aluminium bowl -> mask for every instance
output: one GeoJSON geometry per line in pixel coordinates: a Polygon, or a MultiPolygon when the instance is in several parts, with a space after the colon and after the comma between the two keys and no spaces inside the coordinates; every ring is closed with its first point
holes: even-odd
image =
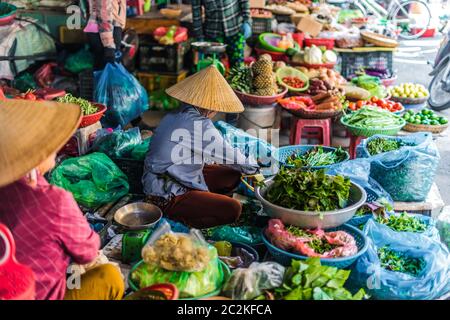
{"type": "Polygon", "coordinates": [[[155,225],[159,222],[163,215],[161,210],[156,206],[152,204],[143,202],[134,202],[126,205],[120,208],[115,212],[114,217],[114,221],[120,226],[127,230],[134,231],[149,229],[155,225]]]}
{"type": "Polygon", "coordinates": [[[264,210],[270,217],[280,219],[283,223],[297,226],[302,228],[313,229],[319,228],[324,229],[337,227],[343,225],[353,217],[359,207],[361,207],[366,201],[367,195],[364,189],[360,186],[352,182],[351,183],[349,200],[348,201],[348,206],[342,209],[338,209],[331,211],[316,212],[312,211],[303,211],[281,207],[272,203],[265,199],[266,194],[273,184],[273,176],[265,181],[266,185],[261,187],[259,185],[255,190],[255,194],[258,200],[260,200],[264,208],[264,210]]]}

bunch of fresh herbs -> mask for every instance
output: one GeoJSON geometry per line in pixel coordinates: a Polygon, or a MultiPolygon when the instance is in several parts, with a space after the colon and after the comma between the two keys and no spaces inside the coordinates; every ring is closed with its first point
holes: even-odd
{"type": "Polygon", "coordinates": [[[386,218],[380,216],[377,218],[377,222],[386,225],[395,231],[404,232],[414,232],[419,233],[424,232],[427,228],[427,224],[419,219],[413,216],[409,215],[405,212],[404,212],[399,215],[392,215],[386,218]]]}
{"type": "Polygon", "coordinates": [[[368,151],[371,156],[386,152],[397,150],[404,146],[411,146],[415,145],[411,143],[407,143],[400,140],[391,139],[379,137],[378,137],[371,140],[367,143],[367,147],[368,151]]]}
{"type": "Polygon", "coordinates": [[[339,175],[336,176],[326,175],[324,170],[308,171],[301,170],[300,168],[291,169],[282,167],[274,179],[274,181],[267,193],[267,200],[272,203],[282,207],[292,209],[304,211],[313,211],[317,212],[324,211],[330,211],[343,208],[347,205],[351,183],[349,179],[339,175]]]}
{"type": "Polygon", "coordinates": [[[416,258],[410,257],[400,252],[395,251],[389,248],[389,246],[385,246],[378,249],[378,256],[380,260],[382,267],[388,270],[398,272],[409,274],[415,277],[422,271],[426,263],[423,258],[416,258]]]}
{"type": "Polygon", "coordinates": [[[355,216],[360,217],[370,214],[372,214],[373,213],[371,209],[366,205],[364,205],[358,209],[355,214],[355,216]]]}
{"type": "Polygon", "coordinates": [[[292,260],[291,266],[286,270],[283,283],[280,288],[275,289],[275,296],[277,299],[290,300],[360,300],[367,298],[364,290],[361,289],[354,295],[345,288],[344,285],[350,274],[350,270],[342,270],[335,267],[326,266],[322,266],[319,258],[310,258],[305,261],[292,260]]]}
{"type": "Polygon", "coordinates": [[[313,148],[303,154],[294,153],[289,157],[287,159],[286,163],[293,166],[298,167],[306,167],[325,166],[330,165],[344,161],[347,157],[347,153],[340,147],[333,151],[329,152],[324,150],[322,146],[317,147],[313,148]]]}

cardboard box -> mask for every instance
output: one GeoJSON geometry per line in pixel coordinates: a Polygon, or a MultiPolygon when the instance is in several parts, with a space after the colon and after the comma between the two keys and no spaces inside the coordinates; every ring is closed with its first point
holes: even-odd
{"type": "Polygon", "coordinates": [[[323,25],[312,18],[308,16],[306,16],[301,19],[297,26],[297,29],[302,32],[306,33],[313,37],[316,37],[321,31],[323,27],[323,25]]]}
{"type": "Polygon", "coordinates": [[[301,19],[308,16],[310,14],[304,13],[297,13],[291,16],[292,23],[295,25],[298,25],[301,19]]]}
{"type": "Polygon", "coordinates": [[[266,1],[264,0],[251,0],[249,1],[250,7],[251,8],[264,8],[266,3],[266,1]]]}

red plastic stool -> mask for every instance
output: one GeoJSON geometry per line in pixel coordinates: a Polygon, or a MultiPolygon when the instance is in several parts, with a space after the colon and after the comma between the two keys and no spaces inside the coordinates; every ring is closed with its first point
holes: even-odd
{"type": "Polygon", "coordinates": [[[331,118],[323,119],[305,119],[294,117],[293,116],[292,120],[290,136],[290,144],[293,145],[301,144],[302,137],[309,138],[316,138],[320,139],[322,145],[327,146],[331,146],[331,118]],[[316,132],[319,131],[319,133],[316,132]]]}
{"type": "Polygon", "coordinates": [[[143,15],[144,13],[144,0],[127,0],[127,6],[131,7],[135,7],[136,9],[136,14],[139,15],[143,15]]]}
{"type": "Polygon", "coordinates": [[[349,138],[350,136],[350,142],[349,151],[350,159],[355,159],[356,157],[356,149],[362,139],[365,139],[366,137],[359,136],[355,136],[349,133],[348,134],[349,138]]]}
{"type": "Polygon", "coordinates": [[[17,262],[15,255],[15,243],[12,235],[9,229],[4,225],[0,223],[0,243],[3,243],[4,252],[3,256],[0,256],[0,300],[35,300],[35,277],[33,271],[28,267],[17,262]]]}

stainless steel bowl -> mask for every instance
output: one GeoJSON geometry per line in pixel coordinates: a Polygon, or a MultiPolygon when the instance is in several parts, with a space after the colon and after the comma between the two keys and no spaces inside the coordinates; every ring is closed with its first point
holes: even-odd
{"type": "Polygon", "coordinates": [[[162,211],[156,206],[152,204],[143,202],[134,202],[126,205],[117,210],[114,215],[114,220],[117,224],[126,229],[135,231],[148,229],[155,225],[162,217],[162,211]]]}
{"type": "Polygon", "coordinates": [[[264,198],[267,192],[273,184],[273,177],[265,181],[266,185],[255,189],[255,196],[262,202],[265,212],[271,217],[280,219],[284,223],[304,228],[321,228],[323,229],[337,227],[349,221],[354,215],[358,208],[362,206],[366,201],[367,195],[364,189],[358,185],[352,182],[349,199],[349,205],[345,208],[332,211],[325,211],[320,213],[311,211],[302,211],[291,209],[281,207],[271,203],[264,198]]]}

